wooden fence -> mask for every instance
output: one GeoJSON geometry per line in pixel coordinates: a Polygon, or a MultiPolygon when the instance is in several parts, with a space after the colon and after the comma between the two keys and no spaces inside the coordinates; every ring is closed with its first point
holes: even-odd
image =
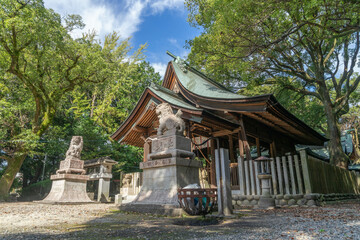
{"type": "MultiPolygon", "coordinates": [[[[305,149],[300,151],[300,155],[289,155],[277,157],[270,162],[270,171],[272,175],[271,194],[274,195],[291,195],[315,193],[321,193],[325,194],[332,193],[350,193],[359,194],[359,182],[360,176],[347,170],[336,167],[325,162],[308,155],[305,149]]],[[[247,160],[239,158],[237,163],[230,164],[230,175],[232,190],[239,190],[241,195],[261,195],[261,183],[257,176],[259,172],[259,162],[252,160],[247,160]]]]}

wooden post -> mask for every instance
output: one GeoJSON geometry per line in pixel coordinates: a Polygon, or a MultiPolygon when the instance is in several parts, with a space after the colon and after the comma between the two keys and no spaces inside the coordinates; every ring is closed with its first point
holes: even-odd
{"type": "Polygon", "coordinates": [[[238,137],[239,151],[238,164],[238,170],[240,193],[241,195],[245,195],[245,179],[244,162],[244,148],[243,143],[240,136],[240,132],[238,132],[238,137]]]}
{"type": "MultiPolygon", "coordinates": [[[[256,193],[257,195],[261,195],[260,180],[258,177],[258,175],[259,163],[256,161],[254,161],[255,175],[256,189],[256,193]]],[[[256,138],[257,155],[257,157],[260,157],[261,155],[260,145],[260,141],[259,138],[256,138]]]]}
{"type": "Polygon", "coordinates": [[[312,188],[310,180],[309,170],[308,165],[308,157],[305,149],[303,149],[299,151],[300,153],[301,164],[302,166],[303,176],[305,189],[305,193],[308,194],[312,193],[312,188]]]}
{"type": "Polygon", "coordinates": [[[275,161],[274,163],[275,159],[273,157],[270,163],[271,168],[272,182],[273,188],[272,186],[273,192],[273,194],[276,195],[278,194],[277,183],[277,179],[275,165],[275,161]]]}
{"type": "MultiPolygon", "coordinates": [[[[242,116],[241,116],[239,120],[239,122],[241,129],[240,135],[244,145],[246,156],[246,162],[248,162],[248,164],[247,164],[249,168],[248,171],[251,171],[247,174],[250,178],[251,187],[252,195],[255,195],[255,177],[253,163],[250,151],[250,147],[248,142],[242,116]]],[[[247,194],[250,194],[250,192],[247,192],[247,194]]],[[[248,182],[245,184],[249,184],[248,182]]],[[[247,177],[246,180],[248,180],[247,177]]],[[[247,171],[246,169],[244,170],[247,171]]],[[[245,166],[246,167],[246,163],[245,166]]]]}
{"type": "Polygon", "coordinates": [[[290,174],[291,182],[292,194],[294,194],[295,196],[296,192],[295,176],[294,172],[293,159],[291,155],[288,156],[289,166],[290,174]]]}
{"type": "Polygon", "coordinates": [[[278,180],[279,184],[279,192],[282,196],[284,194],[283,181],[281,166],[280,157],[276,157],[276,161],[277,169],[278,176],[279,182],[278,180]]]}
{"type": "Polygon", "coordinates": [[[259,138],[256,138],[256,142],[257,152],[257,157],[260,157],[261,155],[260,142],[259,138]]]}
{"type": "MultiPolygon", "coordinates": [[[[261,195],[260,180],[258,177],[258,176],[259,170],[258,172],[259,167],[258,169],[259,163],[256,161],[254,161],[255,178],[256,186],[256,195],[261,195]]],[[[251,161],[253,161],[252,159],[251,161]]]]}
{"type": "Polygon", "coordinates": [[[303,187],[301,174],[299,160],[298,155],[295,155],[294,157],[296,173],[297,178],[298,188],[299,194],[303,194],[303,187]]]}
{"type": "MultiPolygon", "coordinates": [[[[223,208],[222,191],[222,183],[223,179],[221,177],[221,167],[220,158],[220,154],[218,150],[218,149],[215,150],[216,176],[217,194],[218,206],[218,210],[219,214],[223,214],[223,208]]],[[[220,142],[218,141],[217,141],[218,143],[220,142]]]]}
{"type": "Polygon", "coordinates": [[[222,188],[223,209],[223,212],[226,217],[227,216],[232,215],[233,211],[232,204],[232,198],[230,182],[230,168],[229,153],[228,149],[220,148],[220,158],[221,168],[222,188]]]}
{"type": "Polygon", "coordinates": [[[274,141],[270,144],[272,151],[273,157],[275,158],[277,156],[276,147],[275,141],[274,141]]]}
{"type": "Polygon", "coordinates": [[[217,185],[216,180],[216,176],[215,159],[215,140],[213,139],[209,140],[211,141],[211,156],[210,173],[210,183],[211,185],[215,185],[215,186],[217,185]]]}
{"type": "Polygon", "coordinates": [[[232,135],[228,135],[229,145],[229,152],[230,160],[231,162],[235,162],[234,152],[233,145],[233,140],[232,135]]]}
{"type": "Polygon", "coordinates": [[[250,190],[250,183],[249,168],[249,161],[244,161],[245,175],[245,177],[246,181],[245,179],[246,189],[246,194],[244,195],[251,195],[250,190]]]}
{"type": "Polygon", "coordinates": [[[290,194],[290,188],[289,183],[288,172],[287,167],[286,158],[284,155],[282,158],[283,169],[284,179],[286,194],[290,194]]]}
{"type": "Polygon", "coordinates": [[[250,180],[251,186],[251,193],[252,195],[256,195],[255,184],[255,175],[254,166],[254,162],[252,159],[248,161],[249,163],[250,180]]]}

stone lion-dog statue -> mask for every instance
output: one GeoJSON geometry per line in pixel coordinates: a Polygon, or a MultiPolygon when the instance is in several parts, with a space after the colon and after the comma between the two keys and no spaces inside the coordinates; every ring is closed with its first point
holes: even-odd
{"type": "Polygon", "coordinates": [[[171,104],[165,103],[161,103],[163,104],[159,104],[156,108],[156,114],[158,115],[159,121],[159,126],[157,130],[157,134],[158,136],[176,134],[183,135],[184,130],[185,128],[185,124],[183,120],[181,119],[182,113],[183,112],[179,109],[176,114],[174,114],[170,105],[171,104]]]}

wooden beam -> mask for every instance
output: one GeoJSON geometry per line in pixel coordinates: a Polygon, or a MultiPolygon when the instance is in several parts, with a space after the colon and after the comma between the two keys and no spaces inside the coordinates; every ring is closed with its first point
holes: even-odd
{"type": "Polygon", "coordinates": [[[140,133],[148,133],[148,128],[142,127],[137,125],[137,126],[134,127],[133,130],[140,133]]]}
{"type": "Polygon", "coordinates": [[[241,128],[237,128],[233,130],[222,130],[215,132],[214,132],[211,134],[215,137],[219,137],[233,134],[238,132],[241,128]]]}

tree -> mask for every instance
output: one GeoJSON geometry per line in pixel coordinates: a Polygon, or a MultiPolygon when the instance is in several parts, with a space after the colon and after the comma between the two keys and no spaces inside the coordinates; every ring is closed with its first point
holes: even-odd
{"type": "MultiPolygon", "coordinates": [[[[74,40],[69,34],[74,28],[83,26],[78,15],[70,15],[65,18],[66,26],[61,25],[61,16],[46,8],[41,0],[3,0],[0,9],[1,30],[0,35],[0,84],[5,87],[0,89],[0,123],[1,147],[0,157],[8,162],[0,181],[0,199],[5,198],[10,187],[25,158],[41,144],[41,138],[51,125],[57,112],[61,107],[69,93],[79,86],[91,85],[104,82],[109,79],[115,79],[119,77],[119,67],[127,62],[128,40],[120,41],[118,34],[114,33],[107,37],[103,45],[95,39],[95,33],[86,34],[82,38],[74,40]]],[[[140,57],[141,48],[137,53],[137,57],[140,57]]]]}
{"type": "Polygon", "coordinates": [[[221,79],[227,79],[230,85],[240,81],[247,82],[255,81],[260,84],[272,83],[283,89],[288,89],[305,96],[320,100],[327,120],[327,136],[329,140],[330,163],[347,168],[348,158],[341,149],[338,121],[341,116],[348,111],[351,94],[358,88],[360,77],[354,73],[359,54],[360,41],[359,37],[360,27],[360,2],[349,0],[310,0],[302,1],[288,0],[284,1],[272,0],[256,0],[252,1],[242,0],[225,1],[219,0],[188,0],[187,5],[190,12],[189,21],[195,26],[203,27],[203,34],[188,42],[191,49],[189,57],[192,64],[204,67],[214,76],[221,79]]]}

